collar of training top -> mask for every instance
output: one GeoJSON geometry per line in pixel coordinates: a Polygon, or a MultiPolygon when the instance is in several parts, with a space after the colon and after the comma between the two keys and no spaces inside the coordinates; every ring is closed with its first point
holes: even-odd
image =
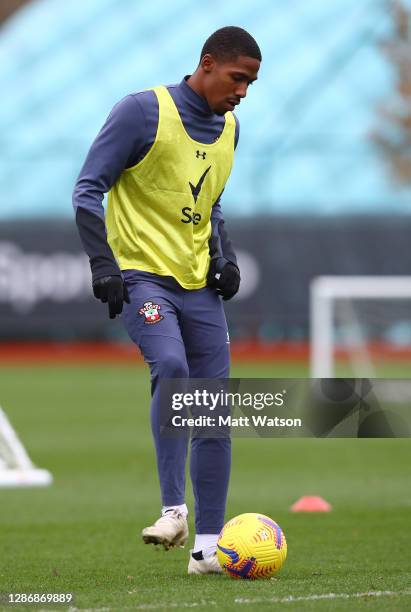
{"type": "Polygon", "coordinates": [[[194,91],[187,82],[191,75],[186,75],[182,80],[178,86],[180,90],[182,95],[188,106],[190,106],[192,110],[198,114],[205,115],[213,115],[214,113],[210,108],[205,98],[204,98],[194,91]]]}

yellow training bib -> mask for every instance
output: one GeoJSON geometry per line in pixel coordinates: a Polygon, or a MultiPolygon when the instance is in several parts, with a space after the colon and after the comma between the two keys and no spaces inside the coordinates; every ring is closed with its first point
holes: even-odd
{"type": "Polygon", "coordinates": [[[157,274],[174,277],[181,286],[187,289],[197,289],[205,286],[209,262],[208,240],[211,234],[211,208],[223,190],[230,174],[234,155],[235,119],[231,112],[225,113],[225,126],[219,138],[213,144],[203,144],[192,139],[185,130],[176,106],[166,87],[160,86],[153,89],[158,99],[159,117],[156,138],[147,155],[136,165],[123,171],[120,177],[109,193],[106,220],[108,241],[121,269],[137,269],[157,274]]]}

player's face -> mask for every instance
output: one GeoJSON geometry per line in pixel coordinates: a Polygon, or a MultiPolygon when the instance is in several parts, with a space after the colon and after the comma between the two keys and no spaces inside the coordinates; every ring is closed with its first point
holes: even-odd
{"type": "Polygon", "coordinates": [[[260,62],[259,60],[245,56],[238,56],[235,60],[223,62],[217,62],[211,55],[207,54],[202,59],[202,66],[207,75],[204,84],[207,101],[211,109],[218,115],[222,115],[229,111],[233,111],[236,106],[246,97],[248,88],[257,78],[260,62]]]}

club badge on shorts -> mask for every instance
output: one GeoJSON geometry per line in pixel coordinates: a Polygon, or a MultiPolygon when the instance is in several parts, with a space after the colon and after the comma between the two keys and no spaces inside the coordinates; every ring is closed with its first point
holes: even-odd
{"type": "Polygon", "coordinates": [[[164,317],[157,312],[160,310],[161,306],[157,304],[154,304],[151,300],[144,303],[143,307],[138,310],[139,314],[145,316],[144,324],[154,324],[160,322],[164,317]]]}

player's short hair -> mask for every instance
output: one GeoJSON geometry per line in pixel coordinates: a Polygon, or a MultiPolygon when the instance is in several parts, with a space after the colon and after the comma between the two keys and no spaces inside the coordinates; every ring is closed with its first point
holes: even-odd
{"type": "Polygon", "coordinates": [[[200,62],[204,54],[211,54],[216,59],[222,62],[227,61],[232,61],[241,55],[253,58],[261,61],[262,58],[260,49],[255,39],[245,30],[239,27],[233,26],[226,26],[214,32],[205,42],[201,52],[200,62]]]}

